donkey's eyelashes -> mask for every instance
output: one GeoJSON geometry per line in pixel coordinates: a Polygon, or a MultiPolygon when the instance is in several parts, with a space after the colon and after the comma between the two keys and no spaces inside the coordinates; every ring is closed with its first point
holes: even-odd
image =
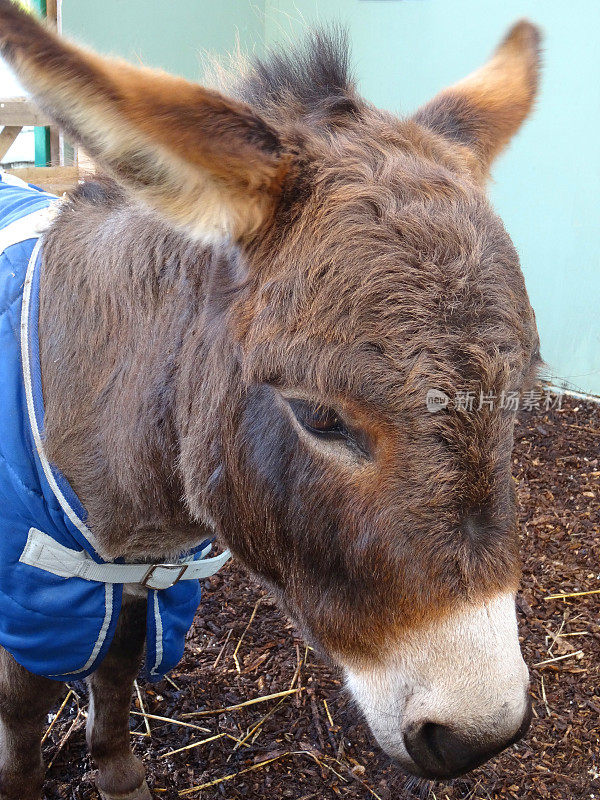
{"type": "Polygon", "coordinates": [[[345,422],[340,413],[331,407],[300,398],[285,398],[298,423],[305,431],[321,441],[338,442],[344,444],[362,457],[370,457],[367,436],[361,431],[351,426],[345,422]]]}
{"type": "Polygon", "coordinates": [[[297,399],[290,399],[288,402],[297,420],[305,429],[314,434],[344,438],[349,435],[349,430],[339,415],[333,408],[303,400],[297,399]]]}

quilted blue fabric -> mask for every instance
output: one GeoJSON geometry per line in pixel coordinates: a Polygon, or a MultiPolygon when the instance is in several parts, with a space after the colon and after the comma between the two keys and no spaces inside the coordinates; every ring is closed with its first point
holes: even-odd
{"type": "MultiPolygon", "coordinates": [[[[62,681],[85,677],[96,669],[110,646],[121,607],[123,586],[88,581],[75,577],[64,578],[18,561],[32,527],[42,531],[67,548],[88,553],[96,562],[103,563],[94,546],[94,535],[86,526],[86,512],[67,480],[43,455],[43,428],[44,412],[39,355],[38,320],[42,258],[37,238],[33,237],[8,246],[0,255],[0,645],[31,672],[62,681]],[[23,316],[24,296],[28,266],[32,259],[30,299],[23,316]],[[26,375],[31,385],[29,409],[27,404],[26,375]],[[34,426],[41,432],[41,441],[36,444],[34,426]],[[22,339],[28,353],[22,353],[22,339]]],[[[147,671],[150,678],[158,680],[179,661],[183,652],[185,637],[200,601],[199,581],[182,581],[169,589],[148,591],[147,638],[147,671]]],[[[50,205],[56,198],[32,187],[8,185],[0,175],[0,231],[13,222],[50,205]]]]}

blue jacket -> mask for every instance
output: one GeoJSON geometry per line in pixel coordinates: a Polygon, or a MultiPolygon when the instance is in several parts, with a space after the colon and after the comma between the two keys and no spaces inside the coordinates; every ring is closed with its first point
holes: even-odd
{"type": "MultiPolygon", "coordinates": [[[[41,254],[38,239],[32,237],[8,246],[0,256],[0,644],[23,666],[34,673],[60,680],[80,679],[94,671],[107,652],[113,637],[121,605],[123,585],[60,576],[20,561],[32,527],[73,551],[85,551],[96,563],[104,563],[96,551],[94,534],[86,527],[86,511],[63,475],[47,461],[43,452],[43,431],[44,411],[39,356],[38,321],[41,254]]],[[[159,680],[182,656],[185,638],[200,600],[200,585],[198,580],[185,580],[163,590],[148,590],[147,637],[147,670],[151,678],[159,680]]],[[[0,173],[0,235],[8,225],[25,216],[50,206],[57,198],[33,188],[5,183],[0,173]]],[[[194,551],[201,555],[206,542],[194,551]]]]}

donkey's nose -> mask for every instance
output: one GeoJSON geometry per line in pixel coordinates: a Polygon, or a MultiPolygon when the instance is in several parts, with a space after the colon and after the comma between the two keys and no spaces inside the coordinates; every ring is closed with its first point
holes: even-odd
{"type": "Polygon", "coordinates": [[[493,746],[474,743],[447,726],[431,722],[427,722],[410,726],[404,734],[405,746],[410,756],[425,777],[432,779],[451,779],[475,768],[520,739],[526,733],[531,721],[531,711],[530,704],[521,725],[516,733],[504,742],[497,742],[493,746]]]}

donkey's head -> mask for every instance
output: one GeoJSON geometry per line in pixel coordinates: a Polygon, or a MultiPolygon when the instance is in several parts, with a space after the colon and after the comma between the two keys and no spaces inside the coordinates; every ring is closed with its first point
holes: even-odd
{"type": "Polygon", "coordinates": [[[132,194],[200,244],[214,243],[211,273],[202,284],[204,304],[181,352],[179,382],[180,461],[189,506],[197,517],[212,521],[240,559],[272,587],[309,638],[342,666],[349,686],[382,746],[409,770],[430,777],[451,776],[471,768],[518,738],[528,725],[527,671],[519,650],[514,599],[519,578],[515,493],[510,471],[514,413],[500,399],[521,391],[532,379],[539,356],[535,323],[513,244],[483,193],[491,162],[517,130],[532,106],[538,75],[538,32],[527,21],[516,24],[487,65],[436,97],[411,118],[402,120],[373,108],[357,95],[346,73],[345,52],[335,38],[316,35],[304,51],[259,64],[229,88],[234,99],[166,75],[98,57],[67,44],[0,0],[0,49],[49,114],[132,194]],[[431,414],[425,401],[431,389],[462,400],[431,414]]]}

